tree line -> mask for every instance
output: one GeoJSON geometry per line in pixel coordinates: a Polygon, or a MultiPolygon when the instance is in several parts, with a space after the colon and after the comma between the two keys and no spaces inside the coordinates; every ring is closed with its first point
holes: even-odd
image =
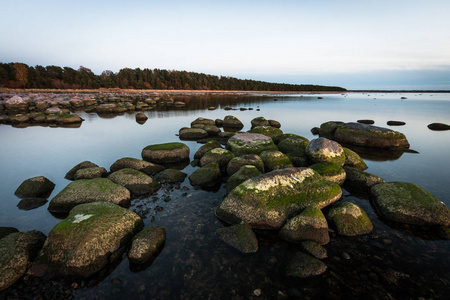
{"type": "Polygon", "coordinates": [[[232,90],[255,91],[346,91],[340,87],[303,84],[283,84],[211,75],[193,72],[158,69],[123,68],[117,74],[107,69],[99,75],[94,74],[90,69],[82,66],[77,70],[69,67],[49,66],[44,67],[39,65],[35,67],[16,62],[17,63],[0,63],[0,87],[13,88],[48,89],[90,89],[109,88],[132,89],[201,90],[232,90]]]}

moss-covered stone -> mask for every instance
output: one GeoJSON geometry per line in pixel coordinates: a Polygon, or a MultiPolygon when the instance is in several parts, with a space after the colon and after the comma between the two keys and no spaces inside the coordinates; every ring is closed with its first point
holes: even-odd
{"type": "Polygon", "coordinates": [[[336,184],[327,181],[315,171],[309,168],[288,168],[270,172],[248,180],[244,182],[232,190],[216,210],[217,216],[223,220],[230,223],[237,224],[243,221],[250,224],[253,228],[272,229],[277,229],[281,228],[289,217],[298,214],[308,206],[316,204],[320,209],[340,199],[342,192],[341,188],[336,184]]]}
{"type": "Polygon", "coordinates": [[[56,124],[72,124],[81,123],[83,120],[76,114],[64,114],[66,115],[57,116],[59,117],[55,120],[56,124]]]}
{"type": "Polygon", "coordinates": [[[50,195],[56,185],[44,176],[38,176],[36,177],[30,178],[24,181],[15,191],[15,195],[21,198],[32,197],[42,197],[40,196],[46,197],[50,195]]]}
{"type": "Polygon", "coordinates": [[[229,130],[233,130],[237,131],[242,129],[244,126],[242,122],[237,118],[233,116],[226,116],[223,121],[223,125],[221,125],[225,128],[228,128],[229,130]]]}
{"type": "Polygon", "coordinates": [[[346,179],[344,183],[344,188],[353,193],[357,195],[368,196],[372,187],[380,183],[386,182],[380,177],[370,173],[358,170],[358,169],[350,167],[344,167],[346,174],[346,179]]]}
{"type": "Polygon", "coordinates": [[[229,176],[231,176],[241,169],[243,166],[248,165],[252,165],[256,167],[261,173],[264,173],[264,163],[260,157],[258,155],[254,154],[245,154],[231,159],[227,166],[227,172],[229,176]]]}
{"type": "Polygon", "coordinates": [[[262,152],[268,150],[278,150],[278,149],[271,138],[265,135],[254,133],[244,133],[235,135],[228,140],[227,145],[227,149],[229,149],[237,156],[245,154],[256,154],[258,155],[262,152]]]}
{"type": "Polygon", "coordinates": [[[273,150],[269,150],[267,151],[263,151],[260,155],[260,156],[264,163],[264,169],[268,172],[279,169],[283,169],[291,167],[293,167],[293,165],[289,158],[283,153],[281,151],[273,150]]]}
{"type": "Polygon", "coordinates": [[[355,204],[348,202],[341,202],[333,207],[328,211],[327,218],[335,227],[339,235],[352,236],[362,235],[370,233],[373,229],[373,225],[371,221],[368,217],[365,211],[355,204]]]}
{"type": "Polygon", "coordinates": [[[204,129],[208,134],[210,136],[216,136],[221,132],[220,128],[214,125],[206,125],[204,128],[204,129]]]}
{"type": "Polygon", "coordinates": [[[25,114],[14,114],[16,115],[11,115],[9,116],[9,120],[12,124],[16,124],[25,123],[29,122],[30,118],[25,114]]]}
{"type": "Polygon", "coordinates": [[[12,233],[19,232],[18,229],[11,227],[0,227],[0,240],[8,235],[12,233]]]}
{"type": "Polygon", "coordinates": [[[131,263],[138,264],[143,264],[147,262],[157,254],[161,249],[164,245],[166,238],[165,228],[160,226],[150,226],[141,231],[134,236],[132,243],[131,248],[128,253],[128,258],[131,263]]]}
{"type": "Polygon", "coordinates": [[[228,164],[231,159],[234,158],[234,154],[231,151],[220,148],[215,148],[205,153],[200,160],[200,166],[204,166],[212,162],[214,162],[218,164],[220,168],[225,168],[228,164]]]}
{"type": "Polygon", "coordinates": [[[331,139],[334,139],[334,135],[337,128],[341,126],[345,122],[337,121],[329,121],[322,124],[321,125],[319,131],[320,136],[323,137],[331,139]]]}
{"type": "Polygon", "coordinates": [[[250,225],[246,224],[239,224],[229,227],[221,228],[216,230],[217,236],[229,245],[235,248],[243,253],[254,253],[258,251],[258,242],[257,238],[252,229],[250,225]]]}
{"type": "Polygon", "coordinates": [[[327,251],[323,246],[316,242],[307,240],[308,241],[302,241],[301,244],[302,247],[305,251],[313,256],[318,259],[324,259],[328,257],[327,255],[327,251]]]}
{"type": "Polygon", "coordinates": [[[320,209],[317,206],[313,205],[308,207],[298,215],[288,220],[284,226],[280,229],[279,234],[280,237],[288,241],[295,243],[299,243],[304,240],[311,240],[323,245],[327,244],[330,240],[328,232],[328,225],[325,217],[320,209]]]}
{"type": "Polygon", "coordinates": [[[336,141],[353,145],[360,146],[378,148],[395,148],[393,147],[409,148],[409,143],[405,136],[402,133],[385,128],[365,124],[357,123],[346,123],[338,127],[334,135],[336,141]]]}
{"type": "Polygon", "coordinates": [[[287,138],[293,137],[294,138],[305,140],[307,144],[309,141],[308,139],[303,137],[296,134],[288,133],[286,133],[281,135],[273,137],[273,140],[276,145],[277,145],[282,141],[287,138]]]}
{"type": "Polygon", "coordinates": [[[181,140],[196,140],[205,138],[209,136],[208,132],[201,128],[181,128],[179,132],[179,136],[181,140]]]}
{"type": "Polygon", "coordinates": [[[24,275],[31,262],[40,250],[42,247],[46,238],[42,232],[36,231],[30,231],[26,232],[18,232],[12,233],[1,239],[0,240],[0,292],[13,284],[24,275]]]}
{"type": "Polygon", "coordinates": [[[295,137],[286,137],[281,140],[277,145],[278,149],[282,152],[286,154],[291,153],[295,153],[304,154],[306,150],[306,147],[309,143],[307,139],[295,137]]]}
{"type": "Polygon", "coordinates": [[[336,164],[327,162],[322,162],[309,166],[321,175],[327,180],[338,184],[341,185],[344,183],[346,177],[346,173],[343,168],[336,164]]]}
{"type": "Polygon", "coordinates": [[[162,171],[166,168],[165,167],[142,160],[134,158],[126,157],[125,157],[116,161],[111,165],[110,170],[112,172],[118,171],[118,170],[126,168],[130,168],[133,169],[138,170],[148,175],[152,175],[162,171]]]}
{"type": "Polygon", "coordinates": [[[281,123],[279,121],[273,120],[267,120],[269,121],[269,125],[276,128],[281,128],[281,123]]]}
{"type": "Polygon", "coordinates": [[[289,255],[287,264],[286,269],[286,276],[288,277],[301,278],[299,279],[307,278],[320,275],[324,273],[327,269],[327,266],[321,261],[309,255],[299,251],[296,252],[289,255]]]}
{"type": "Polygon", "coordinates": [[[228,191],[230,191],[243,182],[254,177],[256,177],[262,174],[255,166],[251,165],[243,165],[238,171],[228,178],[226,187],[228,191]]]}
{"type": "Polygon", "coordinates": [[[99,167],[99,166],[89,161],[83,161],[75,166],[70,170],[66,173],[65,178],[70,180],[74,180],[75,178],[75,174],[78,170],[86,168],[99,167]]]}
{"type": "Polygon", "coordinates": [[[50,201],[48,209],[50,212],[59,213],[67,213],[74,207],[80,204],[94,202],[108,202],[127,207],[130,205],[130,192],[125,188],[117,184],[106,178],[96,178],[89,180],[87,179],[74,181],[67,186],[50,201]]]}
{"type": "Polygon", "coordinates": [[[188,146],[182,143],[178,142],[172,142],[174,143],[169,143],[150,145],[146,147],[142,150],[142,155],[143,159],[150,162],[159,164],[170,163],[175,163],[184,161],[189,160],[189,155],[190,151],[188,146]]]}
{"type": "Polygon", "coordinates": [[[144,122],[147,121],[148,118],[144,113],[140,112],[136,114],[135,117],[136,121],[140,122],[144,122]]]}
{"type": "Polygon", "coordinates": [[[268,120],[267,120],[263,117],[257,117],[251,120],[251,128],[253,129],[254,127],[261,126],[270,126],[270,124],[268,120]]]}
{"type": "Polygon", "coordinates": [[[31,273],[38,272],[43,272],[48,275],[59,277],[88,278],[105,267],[115,255],[119,251],[130,242],[132,238],[143,226],[143,221],[136,213],[113,204],[104,202],[91,203],[79,205],[72,209],[68,217],[56,225],[50,232],[42,250],[31,268],[31,273]]]}
{"type": "Polygon", "coordinates": [[[19,209],[26,210],[31,210],[39,207],[45,205],[48,201],[48,200],[44,198],[30,197],[29,198],[25,198],[20,201],[17,206],[19,209]]]}
{"type": "Polygon", "coordinates": [[[150,193],[154,192],[160,188],[160,184],[155,180],[151,177],[142,172],[134,169],[129,168],[125,168],[117,171],[109,175],[108,177],[111,181],[124,187],[128,189],[132,195],[141,195],[150,193]]]}
{"type": "Polygon", "coordinates": [[[211,140],[206,143],[199,148],[194,155],[194,159],[199,159],[207,152],[211,150],[217,148],[221,148],[222,150],[222,146],[218,141],[214,140],[211,140]]]}
{"type": "Polygon", "coordinates": [[[250,133],[254,133],[261,134],[274,138],[283,134],[283,132],[281,129],[270,126],[257,126],[248,131],[250,133]]]}
{"type": "Polygon", "coordinates": [[[352,167],[362,171],[367,169],[368,168],[366,164],[362,158],[355,152],[345,147],[343,147],[344,152],[345,156],[345,161],[344,166],[352,167]]]}
{"type": "Polygon", "coordinates": [[[343,166],[345,161],[345,155],[343,149],[341,145],[331,140],[321,137],[320,138],[314,139],[309,142],[306,148],[306,154],[311,162],[315,163],[324,162],[328,162],[338,164],[339,166],[343,166]]]}
{"type": "Polygon", "coordinates": [[[398,182],[389,182],[376,185],[371,189],[371,195],[374,205],[381,216],[391,221],[417,225],[437,225],[450,226],[450,209],[442,202],[428,191],[412,183],[398,182]]]}
{"type": "Polygon", "coordinates": [[[166,169],[156,174],[154,178],[158,181],[162,183],[170,183],[183,182],[187,174],[179,170],[173,169],[166,169]]]}
{"type": "Polygon", "coordinates": [[[189,177],[192,186],[210,187],[214,186],[221,182],[222,178],[221,172],[218,163],[212,162],[194,171],[189,177]]]}
{"type": "Polygon", "coordinates": [[[86,168],[78,170],[75,174],[74,178],[75,180],[86,179],[90,179],[97,178],[106,177],[107,173],[106,169],[102,167],[94,167],[92,168],[86,168]]]}
{"type": "Polygon", "coordinates": [[[216,125],[214,120],[200,117],[197,118],[197,119],[192,122],[191,123],[191,127],[198,124],[205,125],[216,125]]]}

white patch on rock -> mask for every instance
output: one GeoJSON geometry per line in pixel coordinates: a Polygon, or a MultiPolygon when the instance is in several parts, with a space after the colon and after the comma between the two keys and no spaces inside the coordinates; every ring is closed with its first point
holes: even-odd
{"type": "Polygon", "coordinates": [[[92,214],[88,215],[78,214],[74,216],[74,221],[71,223],[79,223],[92,217],[93,216],[92,214]]]}

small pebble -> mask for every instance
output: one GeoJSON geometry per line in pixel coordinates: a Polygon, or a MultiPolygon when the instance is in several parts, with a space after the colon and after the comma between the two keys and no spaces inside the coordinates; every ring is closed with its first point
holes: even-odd
{"type": "Polygon", "coordinates": [[[258,297],[262,295],[260,294],[262,294],[261,289],[256,289],[253,291],[253,295],[258,297]]]}

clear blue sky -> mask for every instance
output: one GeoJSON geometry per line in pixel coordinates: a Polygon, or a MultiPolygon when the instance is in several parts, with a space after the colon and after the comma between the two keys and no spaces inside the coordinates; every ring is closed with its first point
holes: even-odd
{"type": "Polygon", "coordinates": [[[450,89],[450,0],[381,0],[375,1],[327,0],[268,1],[264,0],[188,1],[105,0],[101,1],[89,0],[66,1],[56,0],[0,0],[0,62],[23,62],[29,65],[50,65],[67,66],[77,69],[81,64],[99,74],[104,70],[119,71],[122,67],[138,68],[152,68],[183,70],[275,82],[336,85],[352,89],[450,89]]]}

